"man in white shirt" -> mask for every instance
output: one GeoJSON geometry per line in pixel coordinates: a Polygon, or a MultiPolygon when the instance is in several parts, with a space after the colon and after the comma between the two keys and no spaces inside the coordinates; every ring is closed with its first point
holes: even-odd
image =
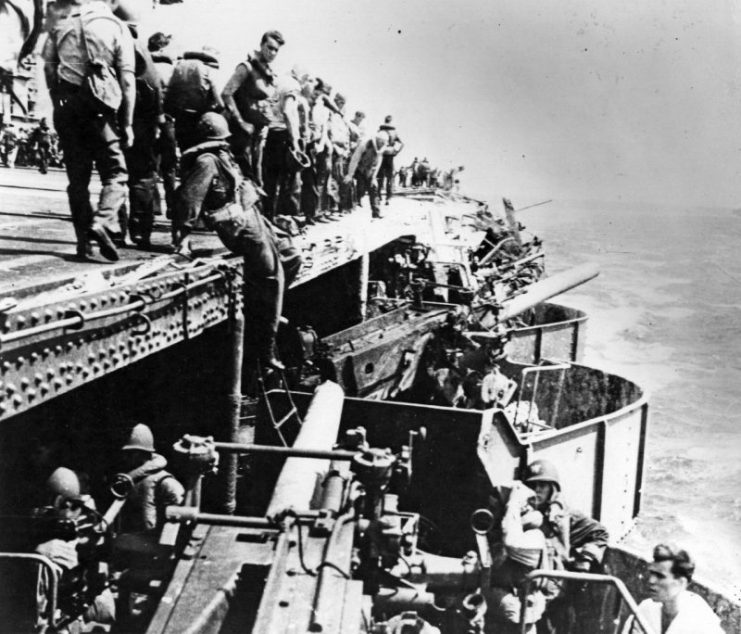
{"type": "MultiPolygon", "coordinates": [[[[649,597],[640,603],[639,612],[655,634],[723,634],[719,619],[705,601],[698,595],[687,589],[695,569],[695,565],[687,552],[672,545],[661,544],[654,547],[653,560],[648,569],[648,587],[649,597]]],[[[643,630],[631,617],[626,624],[622,634],[641,634],[643,630]]]]}

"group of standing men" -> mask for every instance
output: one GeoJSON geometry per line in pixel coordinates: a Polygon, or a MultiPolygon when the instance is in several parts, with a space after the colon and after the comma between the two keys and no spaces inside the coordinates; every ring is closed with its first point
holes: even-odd
{"type": "Polygon", "coordinates": [[[113,261],[118,259],[117,245],[123,240],[127,224],[133,241],[142,246],[148,246],[153,222],[156,181],[153,146],[158,130],[161,103],[159,82],[153,68],[151,58],[136,38],[136,16],[126,5],[116,3],[117,16],[113,12],[113,3],[107,1],[61,0],[56,3],[56,15],[51,16],[49,32],[43,51],[45,77],[54,108],[54,126],[58,133],[69,183],[67,193],[77,240],[77,258],[85,259],[92,254],[91,241],[98,244],[102,256],[113,261]],[[91,206],[89,187],[94,164],[98,170],[102,184],[101,196],[96,207],[91,206]],[[127,223],[125,214],[129,198],[131,202],[131,220],[127,223]]]}
{"type": "Polygon", "coordinates": [[[345,98],[320,79],[294,68],[288,76],[278,76],[271,67],[285,41],[278,31],[265,32],[257,49],[238,65],[222,91],[217,88],[214,72],[219,66],[219,52],[209,47],[185,53],[178,61],[168,55],[169,36],[156,32],[143,47],[138,38],[137,16],[124,0],[59,0],[43,52],[45,75],[54,107],[54,120],[64,154],[69,184],[67,190],[77,241],[77,257],[84,260],[92,255],[92,243],[97,243],[101,256],[115,262],[127,230],[132,241],[141,248],[149,248],[154,216],[159,213],[158,172],[162,177],[175,252],[190,255],[190,235],[199,221],[215,231],[227,247],[245,258],[245,280],[253,292],[258,354],[264,366],[282,368],[275,352],[275,337],[282,308],[283,292],[300,268],[300,257],[270,222],[278,216],[294,217],[300,226],[326,220],[330,213],[349,211],[368,192],[374,217],[380,217],[379,186],[385,181],[387,200],[392,194],[393,158],[403,147],[389,115],[372,138],[364,138],[362,111],[349,121],[344,114],[345,98]],[[90,204],[89,186],[94,164],[98,169],[103,188],[96,208],[90,204]],[[179,153],[180,185],[176,183],[179,153]]]}
{"type": "Polygon", "coordinates": [[[58,132],[69,182],[67,191],[77,240],[77,256],[84,260],[92,254],[91,243],[97,243],[103,258],[116,261],[128,229],[129,238],[140,247],[149,248],[154,216],[160,212],[158,176],[163,176],[167,214],[172,221],[173,248],[185,254],[189,249],[189,235],[209,201],[194,200],[192,181],[204,177],[197,157],[204,153],[219,153],[217,146],[228,145],[239,181],[248,180],[256,186],[257,206],[268,221],[279,215],[293,216],[307,225],[325,219],[329,213],[349,211],[366,191],[370,195],[374,217],[380,217],[378,187],[386,182],[387,199],[392,195],[393,157],[403,147],[389,116],[372,139],[364,139],[362,111],[350,119],[345,116],[345,98],[325,82],[296,68],[287,76],[278,76],[271,66],[285,40],[278,31],[266,31],[257,49],[238,65],[222,92],[217,88],[213,71],[219,67],[219,52],[208,47],[186,53],[177,61],[167,54],[169,37],[161,33],[151,36],[146,47],[138,40],[138,16],[124,0],[59,0],[43,52],[46,79],[54,107],[54,127],[58,132]],[[103,190],[96,206],[90,204],[89,184],[94,164],[99,172],[103,190]],[[181,158],[181,187],[176,182],[178,153],[181,158]]]}

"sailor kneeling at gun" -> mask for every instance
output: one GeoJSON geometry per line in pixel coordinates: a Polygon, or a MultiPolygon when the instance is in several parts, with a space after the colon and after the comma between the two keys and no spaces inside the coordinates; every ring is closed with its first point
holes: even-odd
{"type": "MultiPolygon", "coordinates": [[[[99,535],[92,532],[90,537],[75,536],[70,538],[54,537],[35,546],[35,552],[48,558],[56,569],[59,580],[58,606],[61,614],[53,615],[55,619],[69,625],[78,620],[103,624],[114,623],[116,614],[114,597],[107,585],[105,576],[96,575],[93,579],[87,564],[94,560],[94,552],[99,535]]],[[[82,495],[79,478],[75,472],[65,467],[58,467],[45,483],[51,499],[51,505],[41,510],[46,518],[52,517],[62,522],[77,522],[86,513],[95,512],[94,500],[88,495],[82,495]]],[[[42,575],[40,588],[46,589],[51,582],[42,575]]]]}

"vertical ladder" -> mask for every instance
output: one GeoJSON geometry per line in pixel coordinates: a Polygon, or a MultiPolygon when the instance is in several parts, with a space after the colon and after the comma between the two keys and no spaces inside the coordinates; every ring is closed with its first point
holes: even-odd
{"type": "Polygon", "coordinates": [[[298,423],[299,427],[304,423],[301,417],[288,387],[287,381],[283,370],[274,372],[279,375],[279,386],[285,393],[290,406],[288,412],[278,420],[269,399],[266,388],[262,368],[258,361],[258,372],[259,376],[258,381],[260,388],[262,397],[266,407],[271,424],[284,446],[288,447],[288,444],[282,430],[283,426],[293,419],[298,423]]]}

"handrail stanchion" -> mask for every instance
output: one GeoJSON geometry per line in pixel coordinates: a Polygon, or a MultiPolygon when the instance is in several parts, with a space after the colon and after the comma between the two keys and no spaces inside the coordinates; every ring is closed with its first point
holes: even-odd
{"type": "Polygon", "coordinates": [[[534,581],[539,578],[559,579],[611,585],[615,587],[637,622],[646,634],[656,634],[638,610],[638,606],[622,580],[610,575],[595,574],[579,572],[536,570],[527,575],[523,583],[523,593],[521,597],[520,622],[520,634],[526,634],[526,626],[525,619],[527,607],[527,597],[530,593],[531,587],[534,581]]]}

